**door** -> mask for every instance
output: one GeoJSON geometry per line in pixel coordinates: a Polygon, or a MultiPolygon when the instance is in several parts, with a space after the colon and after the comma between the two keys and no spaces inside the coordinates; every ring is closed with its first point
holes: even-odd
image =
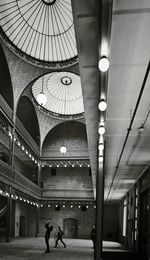
{"type": "Polygon", "coordinates": [[[146,257],[150,257],[150,189],[147,189],[146,191],[141,194],[140,209],[140,223],[139,228],[140,226],[139,235],[139,243],[141,253],[146,257]]]}
{"type": "Polygon", "coordinates": [[[22,237],[26,236],[25,235],[25,216],[20,216],[20,224],[19,235],[22,237]]]}
{"type": "Polygon", "coordinates": [[[78,220],[73,218],[66,218],[68,219],[64,219],[64,233],[65,237],[70,238],[77,238],[78,232],[78,220]]]}

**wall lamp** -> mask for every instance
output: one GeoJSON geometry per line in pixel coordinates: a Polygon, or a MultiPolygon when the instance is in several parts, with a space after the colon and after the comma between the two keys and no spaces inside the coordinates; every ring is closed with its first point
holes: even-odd
{"type": "Polygon", "coordinates": [[[106,56],[102,56],[99,61],[99,62],[98,66],[100,71],[102,72],[106,72],[108,70],[109,66],[109,61],[107,57],[106,56]]]}
{"type": "Polygon", "coordinates": [[[99,104],[98,107],[100,111],[105,111],[107,107],[107,104],[105,100],[103,99],[101,99],[99,104]]]}
{"type": "Polygon", "coordinates": [[[98,150],[101,151],[104,149],[104,145],[105,144],[101,143],[98,145],[98,150]]]}
{"type": "Polygon", "coordinates": [[[103,161],[103,156],[100,156],[98,159],[101,164],[103,161]]]}
{"type": "Polygon", "coordinates": [[[99,134],[102,135],[105,133],[105,129],[103,125],[100,125],[98,131],[99,134]]]}

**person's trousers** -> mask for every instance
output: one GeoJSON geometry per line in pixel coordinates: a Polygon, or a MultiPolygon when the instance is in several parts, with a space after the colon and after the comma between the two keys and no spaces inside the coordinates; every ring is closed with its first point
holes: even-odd
{"type": "Polygon", "coordinates": [[[49,237],[45,236],[46,249],[46,252],[49,252],[50,251],[49,242],[49,237]]]}
{"type": "Polygon", "coordinates": [[[66,246],[67,245],[63,242],[62,238],[57,238],[55,245],[56,248],[59,240],[61,241],[61,242],[64,246],[65,248],[66,246]]]}

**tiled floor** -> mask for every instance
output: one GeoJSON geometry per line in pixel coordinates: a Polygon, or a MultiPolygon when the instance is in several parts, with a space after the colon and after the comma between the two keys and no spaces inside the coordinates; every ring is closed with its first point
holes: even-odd
{"type": "Polygon", "coordinates": [[[82,260],[84,259],[89,260],[93,260],[94,258],[94,252],[92,248],[92,243],[90,240],[76,239],[64,239],[65,243],[66,243],[67,247],[65,248],[60,244],[58,248],[53,248],[54,244],[54,241],[52,237],[50,240],[51,251],[49,254],[45,252],[45,245],[44,238],[25,238],[21,239],[13,239],[10,243],[0,242],[0,260],[48,260],[46,259],[55,260],[82,260]]]}

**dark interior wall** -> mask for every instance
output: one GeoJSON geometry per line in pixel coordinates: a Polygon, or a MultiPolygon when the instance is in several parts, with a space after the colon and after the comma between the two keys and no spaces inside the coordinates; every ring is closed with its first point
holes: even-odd
{"type": "Polygon", "coordinates": [[[103,240],[112,241],[119,241],[121,229],[120,224],[120,204],[118,203],[116,204],[105,204],[104,206],[103,223],[103,240]]]}
{"type": "Polygon", "coordinates": [[[78,167],[70,168],[72,167],[66,168],[56,168],[55,170],[56,176],[53,176],[52,173],[53,169],[52,169],[48,167],[44,167],[46,168],[42,168],[42,178],[43,186],[44,188],[59,189],[92,189],[92,183],[91,176],[89,176],[89,168],[84,167],[80,168],[78,167]]]}
{"type": "MultiPolygon", "coordinates": [[[[86,239],[90,239],[90,232],[92,228],[92,226],[95,222],[95,211],[96,211],[93,206],[94,205],[89,205],[88,209],[83,211],[81,207],[79,210],[78,205],[76,205],[72,208],[71,209],[69,204],[66,208],[60,208],[60,210],[55,211],[55,207],[56,206],[52,205],[49,209],[47,206],[40,208],[40,236],[44,236],[45,228],[44,229],[44,224],[49,221],[53,226],[54,228],[51,237],[56,237],[57,229],[58,231],[58,226],[61,226],[64,230],[64,219],[72,218],[77,220],[78,225],[77,229],[78,229],[77,233],[77,237],[80,238],[86,239]]],[[[91,248],[92,246],[92,241],[91,243],[91,248]]]]}
{"type": "Polygon", "coordinates": [[[25,235],[23,236],[28,236],[35,237],[36,229],[36,206],[33,206],[23,202],[24,201],[18,201],[16,202],[15,213],[15,224],[14,222],[15,228],[15,237],[16,237],[20,236],[20,218],[22,215],[25,219],[25,235]]]}

